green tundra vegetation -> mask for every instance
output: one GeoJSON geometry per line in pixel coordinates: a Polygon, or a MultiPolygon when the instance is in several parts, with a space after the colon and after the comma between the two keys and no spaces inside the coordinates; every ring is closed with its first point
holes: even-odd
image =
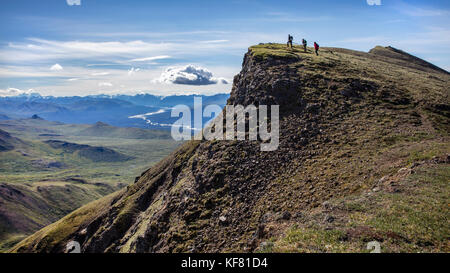
{"type": "Polygon", "coordinates": [[[10,144],[10,149],[4,149],[0,154],[0,250],[6,250],[26,236],[59,219],[85,204],[114,192],[134,182],[135,177],[139,176],[144,170],[170,153],[179,144],[171,139],[170,132],[132,128],[120,128],[101,123],[90,125],[75,125],[30,118],[30,119],[0,121],[0,129],[3,133],[0,139],[10,144]],[[5,131],[9,136],[5,138],[5,131]]]}

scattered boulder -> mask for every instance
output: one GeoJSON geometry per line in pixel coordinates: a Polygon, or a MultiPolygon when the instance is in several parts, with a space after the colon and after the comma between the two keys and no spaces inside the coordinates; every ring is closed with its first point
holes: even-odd
{"type": "Polygon", "coordinates": [[[334,217],[330,215],[326,215],[324,218],[324,222],[331,223],[332,223],[336,220],[335,219],[334,217]]]}

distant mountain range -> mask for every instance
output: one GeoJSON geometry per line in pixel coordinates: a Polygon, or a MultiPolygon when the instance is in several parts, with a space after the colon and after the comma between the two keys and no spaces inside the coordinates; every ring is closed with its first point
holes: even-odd
{"type": "MultiPolygon", "coordinates": [[[[178,118],[171,118],[169,109],[180,104],[186,105],[192,108],[195,95],[176,95],[164,97],[149,94],[127,95],[95,95],[83,97],[78,96],[66,97],[42,96],[36,93],[9,97],[0,97],[0,119],[4,119],[27,118],[35,114],[47,120],[78,124],[91,124],[101,121],[115,126],[160,129],[169,129],[169,126],[161,126],[173,123],[178,118]],[[147,113],[151,113],[152,117],[151,121],[145,118],[147,113]]],[[[218,95],[207,96],[201,95],[203,106],[214,104],[224,106],[230,94],[216,94],[218,95]]]]}
{"type": "Polygon", "coordinates": [[[125,128],[113,126],[102,122],[98,122],[94,124],[66,124],[61,122],[49,121],[44,119],[37,115],[33,115],[31,118],[23,119],[18,119],[4,120],[0,121],[0,130],[5,130],[0,132],[0,140],[5,139],[9,136],[7,132],[18,135],[23,134],[31,134],[30,138],[37,138],[72,137],[96,137],[109,138],[132,139],[172,140],[170,132],[164,130],[133,128],[125,128]]]}

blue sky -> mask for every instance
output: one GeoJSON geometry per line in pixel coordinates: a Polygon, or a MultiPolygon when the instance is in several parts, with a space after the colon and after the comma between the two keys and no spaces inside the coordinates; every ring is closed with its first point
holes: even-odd
{"type": "Polygon", "coordinates": [[[293,34],[296,43],[304,37],[311,42],[316,41],[322,46],[335,46],[367,51],[377,45],[391,45],[423,58],[450,71],[450,1],[363,0],[269,1],[258,0],[202,1],[74,0],[3,0],[0,12],[0,95],[9,95],[24,92],[38,92],[44,95],[76,95],[148,92],[163,95],[186,93],[199,93],[210,94],[230,91],[233,76],[239,72],[243,55],[251,45],[263,42],[285,42],[288,33],[293,34]]]}

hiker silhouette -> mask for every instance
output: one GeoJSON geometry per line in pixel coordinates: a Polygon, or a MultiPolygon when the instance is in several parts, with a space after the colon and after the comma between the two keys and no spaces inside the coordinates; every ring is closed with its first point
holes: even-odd
{"type": "Polygon", "coordinates": [[[287,47],[292,49],[293,47],[293,35],[292,37],[289,33],[288,38],[287,47]]]}
{"type": "Polygon", "coordinates": [[[318,52],[320,47],[318,46],[320,45],[315,42],[314,43],[314,46],[316,55],[318,56],[318,52]]]}
{"type": "Polygon", "coordinates": [[[307,42],[304,38],[302,41],[302,43],[304,48],[304,52],[307,52],[307,42]]]}

